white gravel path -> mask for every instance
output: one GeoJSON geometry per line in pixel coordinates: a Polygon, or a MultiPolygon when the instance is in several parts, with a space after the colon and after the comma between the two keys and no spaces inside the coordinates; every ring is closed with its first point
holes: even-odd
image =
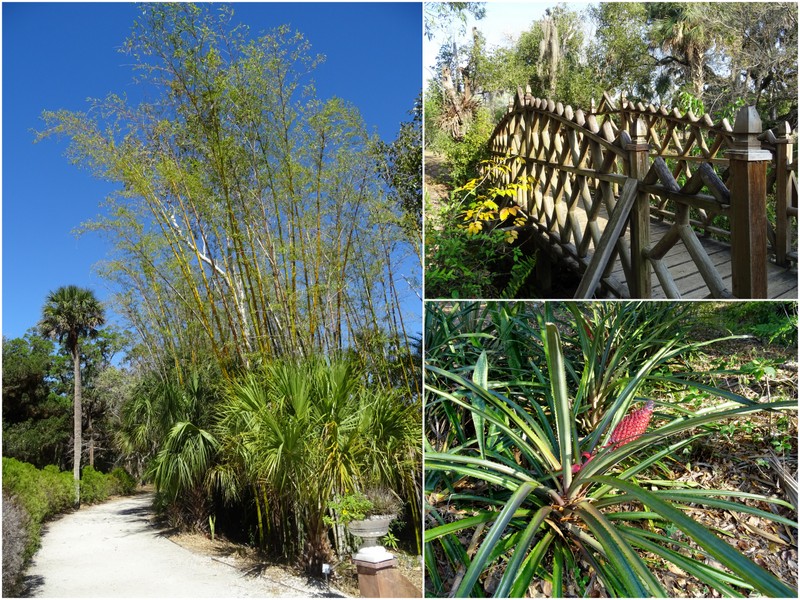
{"type": "Polygon", "coordinates": [[[306,597],[339,596],[322,588],[311,587],[305,580],[287,574],[278,581],[258,576],[249,576],[230,566],[208,557],[190,552],[167,539],[152,524],[152,494],[141,494],[81,509],[48,524],[40,548],[27,572],[25,579],[29,595],[35,597],[158,597],[162,598],[257,597],[306,597]]]}

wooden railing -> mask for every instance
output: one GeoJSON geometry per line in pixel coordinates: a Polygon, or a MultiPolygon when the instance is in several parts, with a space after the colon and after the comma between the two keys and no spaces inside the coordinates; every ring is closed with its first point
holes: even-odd
{"type": "Polygon", "coordinates": [[[712,297],[762,298],[767,296],[766,264],[770,253],[775,263],[787,267],[797,262],[797,162],[793,155],[794,135],[786,125],[780,132],[764,131],[754,107],[743,107],[737,114],[733,128],[726,120],[715,125],[707,114],[701,117],[624,101],[617,107],[606,94],[597,108],[586,112],[519,92],[490,139],[490,149],[496,160],[506,163],[511,171],[500,176],[505,183],[524,179],[532,184],[519,190],[515,201],[530,217],[524,228],[532,231],[540,246],[555,258],[571,264],[583,275],[576,297],[591,297],[600,286],[604,295],[651,298],[651,271],[655,273],[667,297],[681,297],[664,259],[665,254],[681,240],[712,297]],[[713,236],[731,245],[731,290],[725,284],[698,237],[713,236]],[[668,233],[651,240],[651,220],[669,223],[668,233]],[[767,196],[774,205],[773,226],[767,218],[767,196]],[[611,274],[621,265],[622,279],[611,274]]]}

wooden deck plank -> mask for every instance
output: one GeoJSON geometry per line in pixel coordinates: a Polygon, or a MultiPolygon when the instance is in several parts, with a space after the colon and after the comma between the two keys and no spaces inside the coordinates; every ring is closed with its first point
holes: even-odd
{"type": "MultiPolygon", "coordinates": [[[[709,290],[682,241],[678,241],[666,254],[663,259],[684,299],[703,299],[709,297],[709,290]]],[[[796,268],[787,269],[770,262],[767,266],[768,274],[768,296],[772,299],[798,298],[798,274],[796,268]]],[[[700,235],[699,239],[706,253],[722,279],[727,289],[731,289],[732,282],[730,245],[724,242],[700,235]]],[[[670,229],[670,224],[651,219],[651,244],[655,244],[670,229]]],[[[656,276],[652,274],[651,279],[652,299],[664,299],[666,296],[656,276]]],[[[624,283],[625,277],[621,264],[617,260],[610,276],[624,283]]],[[[607,220],[604,209],[597,221],[602,228],[606,225],[607,220]]],[[[623,237],[628,238],[627,229],[623,237]]]]}

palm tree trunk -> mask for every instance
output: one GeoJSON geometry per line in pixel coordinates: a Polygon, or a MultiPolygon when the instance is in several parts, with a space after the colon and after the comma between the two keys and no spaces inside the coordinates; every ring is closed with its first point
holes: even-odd
{"type": "Polygon", "coordinates": [[[95,442],[95,437],[92,420],[91,416],[89,416],[88,421],[87,435],[88,439],[88,464],[94,469],[95,442]]]}
{"type": "Polygon", "coordinates": [[[73,460],[73,476],[74,482],[75,500],[74,504],[77,509],[80,505],[80,470],[82,443],[82,409],[81,386],[80,357],[80,350],[77,342],[73,350],[74,374],[74,437],[73,460]]]}

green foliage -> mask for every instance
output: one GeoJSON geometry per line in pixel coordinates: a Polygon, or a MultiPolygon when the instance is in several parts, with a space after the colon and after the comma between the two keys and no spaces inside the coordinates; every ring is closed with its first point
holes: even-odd
{"type": "Polygon", "coordinates": [[[420,93],[411,112],[412,119],[401,124],[400,130],[395,140],[390,145],[380,141],[376,141],[375,152],[379,173],[390,189],[390,200],[396,202],[404,216],[404,225],[415,245],[421,237],[422,227],[422,102],[420,93]]]}
{"type": "Polygon", "coordinates": [[[649,52],[646,29],[646,5],[642,3],[628,2],[603,2],[589,8],[589,14],[597,26],[595,40],[589,47],[589,62],[597,68],[596,77],[599,84],[606,90],[623,92],[632,100],[652,101],[654,93],[652,82],[653,67],[648,60],[642,60],[649,52]]]}
{"type": "Polygon", "coordinates": [[[480,165],[481,175],[468,181],[452,192],[450,202],[440,216],[442,226],[428,228],[426,236],[426,296],[430,298],[471,298],[513,295],[520,292],[535,263],[533,259],[526,258],[517,244],[518,228],[526,223],[524,212],[514,201],[518,192],[526,190],[529,184],[524,180],[502,185],[492,185],[489,179],[508,171],[511,167],[499,161],[482,161],[480,165]]]}
{"type": "Polygon", "coordinates": [[[533,273],[536,264],[537,256],[533,255],[527,257],[523,257],[513,264],[509,281],[501,296],[504,299],[512,299],[518,297],[523,287],[529,278],[533,273]]]}
{"type": "Polygon", "coordinates": [[[474,234],[459,228],[446,228],[441,230],[432,229],[426,232],[426,261],[425,294],[427,298],[473,298],[498,296],[499,292],[493,285],[494,274],[493,269],[494,264],[507,246],[502,232],[497,231],[474,234]]]}
{"type": "Polygon", "coordinates": [[[201,371],[191,370],[183,384],[171,380],[153,381],[142,396],[137,395],[126,408],[124,423],[126,441],[151,460],[146,476],[152,480],[157,490],[157,506],[167,511],[170,522],[175,526],[201,531],[205,526],[211,507],[205,488],[207,475],[214,463],[220,443],[210,430],[214,419],[214,413],[221,392],[211,379],[214,370],[201,371]]]}
{"type": "Polygon", "coordinates": [[[382,485],[395,490],[409,502],[414,523],[420,523],[419,507],[415,500],[418,492],[420,419],[418,404],[403,402],[399,394],[371,388],[364,381],[353,362],[312,359],[301,361],[283,361],[266,364],[262,373],[245,377],[233,385],[219,408],[217,423],[213,431],[222,451],[218,465],[212,471],[211,481],[224,483],[222,491],[229,500],[242,496],[247,490],[254,489],[259,543],[277,547],[288,557],[302,556],[308,571],[317,573],[320,564],[329,558],[327,507],[333,504],[349,511],[363,508],[354,490],[382,485]]]}
{"type": "Polygon", "coordinates": [[[700,305],[702,316],[710,326],[738,334],[745,334],[757,337],[763,342],[791,348],[797,345],[797,302],[768,301],[770,302],[742,302],[704,303],[700,305]]]}
{"type": "Polygon", "coordinates": [[[191,373],[183,384],[164,382],[143,385],[123,411],[125,436],[131,448],[152,460],[149,472],[157,488],[161,508],[175,525],[205,530],[212,514],[219,519],[214,528],[222,532],[234,514],[239,525],[233,535],[249,535],[260,547],[273,549],[281,558],[298,560],[314,573],[321,561],[328,560],[329,506],[342,502],[355,490],[386,485],[402,497],[418,530],[420,521],[419,490],[421,419],[418,402],[405,397],[406,387],[397,381],[394,387],[377,386],[374,376],[367,376],[355,356],[350,360],[326,360],[320,357],[298,360],[273,361],[220,386],[204,375],[191,373]]]}
{"type": "Polygon", "coordinates": [[[386,547],[394,550],[398,550],[399,541],[397,537],[390,531],[381,540],[382,545],[386,547]]]}
{"type": "Polygon", "coordinates": [[[377,328],[398,336],[402,331],[399,282],[414,281],[419,266],[405,258],[418,247],[413,194],[419,170],[418,123],[411,121],[387,155],[376,161],[376,143],[356,108],[339,98],[319,99],[310,77],[323,59],[312,52],[309,41],[286,25],[255,36],[234,21],[231,8],[197,4],[143,4],[123,50],[147,94],[130,94],[145,101],[133,105],[120,93],[93,101],[86,111],[55,110],[43,113],[44,130],[38,139],[61,135],[68,139],[68,155],[75,163],[116,184],[98,219],[82,225],[81,232],[96,232],[108,238],[112,252],[100,272],[114,284],[121,312],[136,326],[139,355],[153,371],[172,364],[201,366],[211,359],[227,378],[251,364],[283,355],[330,354],[341,351],[360,329],[377,328]],[[387,193],[385,165],[393,190],[387,193]]]}
{"type": "Polygon", "coordinates": [[[691,111],[696,116],[700,116],[706,113],[706,108],[702,100],[693,94],[687,91],[683,91],[678,94],[678,100],[676,106],[680,111],[685,113],[691,111]]]}
{"type": "Polygon", "coordinates": [[[436,88],[435,84],[431,83],[429,87],[425,92],[423,98],[423,102],[424,108],[423,113],[424,131],[425,133],[423,143],[426,149],[435,147],[442,137],[442,133],[437,126],[442,112],[442,100],[441,95],[436,88]]]}
{"type": "Polygon", "coordinates": [[[344,495],[337,495],[333,500],[328,502],[328,510],[332,512],[335,517],[325,516],[325,522],[329,525],[336,523],[346,524],[352,521],[364,519],[366,515],[373,507],[372,501],[365,495],[360,492],[355,492],[344,495]]]}
{"type": "Polygon", "coordinates": [[[652,571],[651,557],[679,568],[708,587],[728,595],[757,593],[782,597],[793,594],[793,590],[690,517],[685,510],[708,506],[762,518],[794,528],[795,521],[745,504],[745,498],[791,506],[789,502],[738,491],[684,487],[679,481],[663,481],[650,477],[647,469],[711,431],[706,426],[763,410],[796,411],[796,400],[756,403],[726,389],[717,389],[675,373],[672,363],[687,353],[720,341],[688,342],[681,327],[669,326],[670,309],[651,311],[633,303],[611,308],[598,304],[458,304],[432,312],[425,325],[429,357],[426,378],[427,449],[425,454],[427,511],[437,524],[425,531],[427,565],[432,594],[463,596],[482,595],[489,580],[495,579],[497,597],[523,597],[536,577],[551,582],[554,597],[562,597],[569,583],[585,588],[590,576],[597,578],[610,596],[627,597],[663,596],[669,593],[652,571]],[[651,393],[657,409],[649,432],[621,447],[608,443],[618,423],[644,400],[643,393],[651,393]],[[607,400],[593,404],[590,377],[618,351],[624,352],[613,371],[607,400]],[[674,400],[676,388],[702,394],[704,402],[696,409],[674,400]],[[596,410],[596,424],[584,430],[575,416],[588,414],[596,410]],[[464,579],[455,579],[457,588],[448,589],[448,574],[464,568],[464,579]],[[679,529],[694,545],[668,537],[670,526],[679,529]],[[660,318],[666,322],[662,330],[649,333],[660,318]],[[466,553],[471,540],[477,551],[466,553]],[[711,558],[721,566],[708,567],[711,558]]]}
{"type": "Polygon", "coordinates": [[[433,148],[445,154],[452,183],[458,186],[479,175],[478,164],[488,157],[487,143],[494,128],[494,120],[488,111],[484,109],[478,109],[469,125],[462,141],[453,140],[449,135],[442,135],[434,138],[433,148]]]}
{"type": "Polygon", "coordinates": [[[796,302],[787,302],[772,301],[768,302],[743,302],[719,304],[714,305],[711,318],[733,332],[751,334],[771,343],[792,347],[797,346],[798,312],[798,306],[796,302]]]}
{"type": "Polygon", "coordinates": [[[85,340],[96,337],[99,329],[105,322],[104,309],[92,290],[68,284],[49,293],[42,309],[42,318],[38,326],[42,335],[59,341],[72,358],[73,364],[73,383],[74,387],[73,400],[73,475],[76,506],[80,504],[80,470],[83,444],[82,427],[83,419],[81,365],[82,360],[81,345],[85,340]]]}
{"type": "Polygon", "coordinates": [[[584,305],[568,304],[570,324],[574,322],[574,337],[570,337],[580,348],[580,355],[575,357],[577,363],[584,365],[576,393],[586,396],[586,403],[575,413],[579,430],[586,435],[598,426],[618,395],[642,369],[652,372],[671,371],[675,358],[690,351],[685,339],[692,327],[692,321],[687,317],[694,313],[692,304],[640,302],[592,303],[584,305]]]}
{"type": "Polygon", "coordinates": [[[123,467],[116,467],[108,474],[109,478],[109,494],[116,495],[130,495],[136,490],[136,481],[123,467]]]}
{"type": "MultiPolygon", "coordinates": [[[[604,91],[614,98],[624,95],[631,100],[670,106],[681,105],[699,115],[707,108],[715,120],[732,115],[730,108],[736,104],[755,105],[767,127],[791,118],[797,109],[797,6],[778,3],[728,3],[722,4],[661,2],[655,3],[612,2],[596,4],[580,12],[562,4],[550,8],[514,41],[498,48],[482,49],[478,63],[482,65],[481,78],[473,90],[494,93],[514,93],[518,87],[530,85],[534,96],[546,97],[586,109],[591,99],[599,100],[604,91]],[[697,102],[687,105],[685,93],[695,97],[697,102]],[[586,38],[587,29],[594,33],[593,39],[586,38]]],[[[454,45],[452,39],[443,40],[443,51],[454,45]]]]}
{"type": "Polygon", "coordinates": [[[12,424],[4,423],[3,434],[3,455],[10,457],[42,467],[46,464],[55,463],[62,467],[68,466],[67,447],[70,441],[70,432],[72,425],[67,408],[62,408],[62,414],[39,419],[30,419],[23,422],[12,424]]]}
{"type": "Polygon", "coordinates": [[[216,530],[216,516],[214,515],[209,515],[208,521],[209,525],[209,529],[212,542],[214,542],[215,538],[216,530]]]}
{"type": "MultiPolygon", "coordinates": [[[[70,408],[70,399],[65,397],[68,387],[64,384],[66,373],[60,368],[66,364],[56,356],[54,343],[38,334],[36,330],[30,330],[23,338],[3,339],[2,380],[3,455],[33,464],[40,468],[48,464],[57,464],[63,468],[68,465],[68,447],[71,433],[70,408]]],[[[66,369],[71,372],[71,365],[66,369]]]]}
{"type": "Polygon", "coordinates": [[[88,465],[82,468],[81,485],[81,502],[87,504],[95,504],[107,500],[110,493],[112,485],[109,476],[96,471],[92,466],[88,465]]]}
{"type": "Polygon", "coordinates": [[[49,293],[42,311],[42,319],[39,326],[43,336],[52,338],[63,344],[73,357],[83,339],[95,337],[98,333],[98,328],[105,323],[103,307],[91,290],[68,284],[49,293]]]}
{"type": "Polygon", "coordinates": [[[47,401],[50,391],[46,378],[52,375],[54,346],[53,342],[39,335],[32,329],[24,337],[11,339],[3,338],[2,353],[2,362],[3,422],[13,423],[26,420],[36,414],[46,413],[40,406],[47,401]]]}
{"type": "Polygon", "coordinates": [[[57,467],[51,465],[39,470],[30,464],[21,462],[15,459],[3,457],[3,490],[16,497],[20,505],[26,511],[30,518],[28,526],[28,537],[25,548],[25,558],[32,556],[38,546],[41,527],[42,523],[53,516],[71,508],[74,500],[74,491],[72,475],[68,472],[60,472],[57,467]]]}

